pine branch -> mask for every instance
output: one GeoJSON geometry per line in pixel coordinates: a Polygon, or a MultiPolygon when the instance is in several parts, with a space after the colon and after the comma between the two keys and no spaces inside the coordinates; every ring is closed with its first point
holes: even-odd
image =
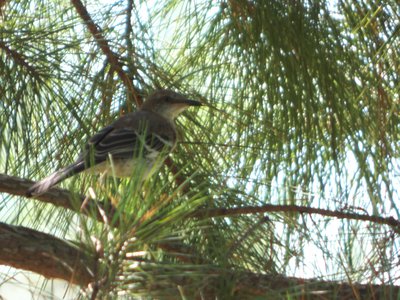
{"type": "MultiPolygon", "coordinates": [[[[0,174],[0,192],[9,194],[17,196],[25,196],[28,189],[36,182],[29,180],[3,174],[0,174]]],[[[52,188],[47,192],[41,195],[36,196],[35,199],[45,203],[49,203],[55,206],[64,208],[76,211],[73,207],[71,200],[72,200],[71,193],[66,190],[58,188],[52,188]]]]}
{"type": "MultiPolygon", "coordinates": [[[[91,256],[74,246],[53,236],[20,226],[12,226],[0,222],[0,264],[35,272],[48,278],[59,278],[78,285],[82,287],[86,287],[95,280],[96,262],[91,256]]],[[[207,273],[208,265],[204,270],[204,278],[208,278],[206,288],[202,292],[209,297],[215,298],[216,286],[220,279],[230,277],[234,283],[232,291],[235,295],[243,297],[269,295],[272,291],[276,294],[280,291],[296,293],[299,297],[306,296],[310,299],[331,299],[329,295],[335,295],[336,299],[353,299],[357,297],[364,299],[385,299],[386,295],[399,295],[400,287],[391,285],[350,284],[331,281],[323,281],[286,277],[278,275],[269,275],[229,270],[225,272],[211,271],[207,273]]],[[[171,286],[177,284],[183,287],[187,286],[192,287],[193,283],[189,276],[185,279],[182,274],[176,277],[170,276],[171,286]]],[[[156,286],[149,291],[155,291],[156,286]]]]}
{"type": "Polygon", "coordinates": [[[13,226],[0,222],[0,264],[35,272],[48,278],[58,278],[81,286],[85,286],[94,280],[94,275],[92,269],[95,265],[95,261],[89,256],[81,250],[71,244],[66,242],[51,235],[20,226],[13,226]]]}
{"type": "MultiPolygon", "coordinates": [[[[40,75],[38,71],[31,65],[23,55],[17,51],[12,49],[6,44],[2,41],[0,39],[0,49],[1,49],[18,65],[26,69],[32,76],[38,80],[40,80],[40,75]]],[[[0,15],[1,13],[1,7],[2,3],[0,1],[0,15]]]]}
{"type": "MultiPolygon", "coordinates": [[[[384,217],[333,210],[294,205],[280,205],[267,204],[260,206],[249,206],[233,208],[225,208],[199,209],[192,213],[192,217],[203,218],[234,216],[249,214],[257,214],[269,212],[312,214],[318,214],[324,216],[334,217],[340,219],[344,219],[366,221],[391,226],[395,231],[400,231],[400,221],[392,217],[384,217]]],[[[113,211],[105,208],[101,203],[94,207],[87,207],[83,210],[73,204],[74,197],[80,197],[83,203],[84,196],[77,196],[66,190],[55,187],[43,194],[35,197],[35,199],[43,202],[52,204],[59,207],[63,207],[77,212],[81,211],[86,214],[92,209],[97,209],[97,217],[99,221],[103,221],[101,209],[111,214],[107,217],[111,220],[113,211]]],[[[0,192],[5,192],[9,194],[20,196],[25,196],[25,192],[34,182],[16,177],[0,174],[0,192]]]]}
{"type": "MultiPolygon", "coordinates": [[[[60,278],[84,287],[95,280],[95,260],[96,254],[89,255],[68,243],[50,235],[27,228],[0,223],[0,264],[11,266],[35,272],[49,278],[60,278]]],[[[328,295],[340,295],[340,299],[352,299],[356,296],[365,299],[385,299],[384,294],[394,294],[400,292],[399,287],[387,285],[364,285],[293,278],[277,275],[269,275],[231,270],[224,272],[206,271],[210,267],[208,263],[204,271],[210,283],[204,291],[204,295],[213,296],[218,289],[214,287],[219,278],[226,278],[227,273],[234,281],[233,293],[244,297],[250,295],[257,296],[269,294],[272,290],[279,293],[280,289],[286,293],[290,290],[294,293],[314,299],[318,299],[323,295],[329,298],[328,295]]],[[[269,211],[277,211],[307,213],[318,213],[323,215],[356,219],[398,226],[398,221],[393,220],[393,224],[383,218],[375,218],[371,216],[360,217],[360,215],[296,206],[279,206],[267,205],[260,207],[246,207],[231,209],[202,209],[193,214],[194,217],[214,217],[229,216],[253,213],[261,213],[269,211]]],[[[0,174],[0,191],[15,195],[23,196],[27,188],[31,185],[31,181],[0,174]]],[[[49,203],[69,209],[76,210],[70,201],[72,196],[68,191],[53,187],[49,192],[37,197],[37,200],[49,203]]],[[[193,264],[190,253],[194,253],[193,249],[183,248],[181,244],[166,244],[157,245],[168,253],[174,254],[183,263],[193,264]]],[[[193,286],[189,277],[179,284],[193,286]]],[[[173,275],[170,279],[174,282],[173,275]]]]}
{"type": "MultiPolygon", "coordinates": [[[[113,211],[112,207],[107,209],[100,203],[95,203],[92,201],[85,201],[85,196],[74,194],[67,190],[56,187],[52,187],[49,191],[40,195],[36,195],[34,198],[42,202],[51,204],[57,207],[61,207],[70,210],[87,215],[94,216],[89,212],[95,211],[95,214],[98,221],[104,222],[104,211],[106,211],[108,218],[112,219],[114,211],[113,211]]],[[[29,180],[3,174],[0,174],[0,192],[2,192],[17,196],[22,196],[26,197],[26,191],[36,182],[29,180]]],[[[116,226],[119,224],[113,224],[116,226]]]]}
{"type": "Polygon", "coordinates": [[[127,74],[123,71],[122,65],[118,57],[111,49],[108,42],[105,38],[99,26],[96,24],[94,22],[86,8],[80,0],[71,0],[71,2],[93,36],[100,48],[106,56],[109,62],[112,67],[117,73],[119,77],[124,84],[127,89],[128,101],[130,101],[132,97],[138,107],[142,103],[142,99],[141,99],[127,74]]]}
{"type": "MultiPolygon", "coordinates": [[[[57,207],[61,207],[78,213],[82,213],[91,217],[95,216],[99,222],[107,222],[113,218],[115,212],[114,208],[109,205],[102,205],[102,203],[91,201],[85,201],[85,197],[81,195],[77,195],[72,193],[67,190],[56,187],[50,188],[50,190],[43,194],[35,196],[33,199],[46,203],[51,204],[57,207]],[[82,203],[82,205],[76,205],[76,202],[82,203]]],[[[35,182],[28,180],[3,174],[0,174],[0,193],[6,193],[17,196],[26,196],[26,192],[35,182]]],[[[184,262],[192,261],[193,254],[194,252],[177,242],[171,243],[163,242],[156,245],[160,248],[166,251],[173,252],[176,258],[184,262]]],[[[118,226],[118,220],[111,224],[116,227],[118,226]]],[[[121,218],[125,217],[120,212],[121,218]]]]}
{"type": "Polygon", "coordinates": [[[270,295],[274,293],[273,295],[284,297],[293,294],[290,299],[337,299],[346,300],[357,299],[388,299],[389,295],[399,295],[400,291],[400,287],[392,285],[356,284],[343,283],[335,281],[327,281],[289,277],[285,277],[280,275],[268,275],[249,273],[242,273],[237,277],[236,292],[237,294],[245,296],[251,295],[255,296],[270,295]],[[275,291],[282,291],[282,295],[277,295],[275,291]]]}
{"type": "Polygon", "coordinates": [[[7,2],[7,0],[0,0],[0,19],[4,19],[4,9],[7,2]]]}
{"type": "Polygon", "coordinates": [[[382,217],[364,214],[360,214],[335,210],[331,210],[304,206],[292,205],[279,205],[267,204],[260,206],[248,206],[233,208],[223,208],[201,209],[193,213],[192,216],[200,218],[223,217],[250,214],[257,214],[269,212],[291,213],[291,212],[303,214],[318,214],[324,216],[334,217],[340,219],[367,221],[375,223],[388,225],[397,231],[400,231],[400,221],[395,219],[394,217],[382,217]]]}

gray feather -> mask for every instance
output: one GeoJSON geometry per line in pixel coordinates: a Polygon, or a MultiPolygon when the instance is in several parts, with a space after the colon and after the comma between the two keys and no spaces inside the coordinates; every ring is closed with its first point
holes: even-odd
{"type": "Polygon", "coordinates": [[[84,168],[84,164],[82,161],[78,161],[73,164],[55,172],[35,184],[31,187],[29,189],[26,194],[27,197],[36,196],[44,193],[48,191],[51,187],[55,185],[61,181],[77,173],[81,172],[84,168]]]}

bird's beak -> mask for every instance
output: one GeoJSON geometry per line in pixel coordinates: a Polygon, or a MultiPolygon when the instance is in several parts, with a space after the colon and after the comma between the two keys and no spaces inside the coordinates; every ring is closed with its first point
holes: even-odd
{"type": "Polygon", "coordinates": [[[186,99],[181,99],[183,100],[178,100],[174,102],[178,104],[183,104],[189,106],[202,106],[202,103],[198,101],[194,100],[186,99]]]}
{"type": "Polygon", "coordinates": [[[170,105],[166,107],[164,112],[163,113],[163,114],[168,116],[172,119],[174,119],[181,113],[189,107],[192,106],[201,106],[202,104],[201,102],[194,100],[192,100],[183,98],[181,99],[174,99],[170,101],[170,105]]]}

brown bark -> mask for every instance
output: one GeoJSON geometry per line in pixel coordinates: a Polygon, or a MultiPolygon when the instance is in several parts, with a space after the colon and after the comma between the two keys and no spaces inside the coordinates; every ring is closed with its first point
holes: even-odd
{"type": "Polygon", "coordinates": [[[31,271],[49,278],[59,278],[81,286],[85,286],[94,280],[92,269],[95,265],[95,261],[81,250],[75,246],[67,242],[50,235],[20,226],[13,226],[0,222],[0,264],[31,271]]]}
{"type": "MultiPolygon", "coordinates": [[[[89,271],[95,269],[95,260],[76,247],[55,237],[27,228],[8,225],[0,222],[0,264],[11,266],[35,272],[49,278],[60,278],[84,287],[89,283],[95,280],[94,272],[89,271]]],[[[386,299],[388,295],[396,295],[400,294],[399,286],[387,285],[364,285],[286,277],[279,275],[270,275],[250,273],[235,273],[235,271],[228,271],[230,278],[236,278],[233,293],[245,297],[251,296],[269,295],[272,290],[274,294],[280,291],[292,291],[300,299],[304,296],[308,299],[386,299]]],[[[306,207],[292,205],[288,206],[265,205],[257,207],[251,207],[204,209],[197,210],[191,216],[201,218],[231,216],[246,214],[256,214],[268,212],[294,212],[311,214],[315,213],[327,216],[368,221],[391,226],[395,229],[399,229],[399,221],[392,218],[387,218],[306,207]]],[[[50,191],[36,198],[37,200],[80,212],[79,206],[73,205],[71,192],[53,187],[50,191]]],[[[26,189],[32,185],[31,181],[0,174],[0,191],[24,197],[26,189]]],[[[196,251],[184,245],[166,243],[157,245],[165,251],[173,254],[183,263],[193,264],[198,255],[193,255],[196,251]]],[[[213,287],[213,280],[205,293],[211,296],[218,288],[213,287]]],[[[211,273],[211,277],[220,277],[228,274],[211,273]]]]}
{"type": "MultiPolygon", "coordinates": [[[[93,212],[98,221],[103,222],[105,221],[105,217],[111,220],[115,211],[112,207],[108,206],[110,208],[106,209],[101,203],[95,203],[92,201],[88,201],[84,206],[84,208],[80,205],[84,203],[84,196],[73,194],[67,190],[56,187],[54,187],[42,195],[38,195],[32,198],[42,202],[51,204],[58,207],[62,207],[76,212],[91,215],[90,212],[93,212]],[[103,213],[99,210],[106,211],[103,213]]],[[[3,174],[0,174],[0,192],[7,193],[11,195],[21,196],[25,196],[27,190],[35,182],[28,180],[3,174]]],[[[164,250],[177,253],[179,259],[184,262],[187,262],[191,261],[192,253],[186,252],[182,252],[183,249],[187,249],[187,247],[181,245],[177,242],[173,243],[161,243],[157,246],[164,250]]],[[[118,220],[111,225],[118,227],[118,220]]],[[[125,217],[120,213],[121,218],[125,217]]]]}
{"type": "MultiPolygon", "coordinates": [[[[17,177],[3,174],[0,174],[0,192],[7,193],[12,195],[21,196],[26,196],[27,191],[35,182],[17,177]]],[[[61,207],[77,211],[73,208],[72,201],[72,194],[68,191],[63,189],[57,188],[52,188],[47,192],[41,195],[34,197],[39,201],[52,204],[58,207],[61,207]]]]}
{"type": "Polygon", "coordinates": [[[291,205],[282,205],[266,204],[261,206],[247,206],[232,208],[223,208],[201,209],[193,213],[192,216],[200,218],[222,217],[243,215],[250,214],[260,214],[269,212],[290,213],[311,214],[316,214],[329,217],[334,217],[340,219],[367,221],[379,224],[384,224],[390,226],[397,231],[400,232],[400,221],[392,217],[383,217],[336,210],[330,210],[305,206],[291,205]]]}
{"type": "MultiPolygon", "coordinates": [[[[35,272],[49,278],[59,278],[83,287],[87,286],[95,280],[96,261],[89,255],[77,247],[53,236],[20,226],[12,226],[0,222],[0,264],[35,272]]],[[[274,294],[277,298],[282,292],[282,297],[291,294],[293,299],[340,299],[387,299],[391,296],[399,295],[400,287],[391,285],[351,284],[332,281],[326,281],[286,277],[279,275],[269,275],[246,272],[236,272],[232,270],[224,272],[211,272],[206,288],[202,292],[208,297],[215,298],[218,287],[213,285],[219,284],[220,279],[229,278],[234,282],[231,292],[237,298],[246,299],[274,294]]],[[[181,278],[176,282],[184,288],[186,284],[193,287],[191,280],[177,277],[181,278]]],[[[171,284],[175,281],[172,274],[171,284]]],[[[208,277],[205,270],[204,278],[208,277]]]]}
{"type": "Polygon", "coordinates": [[[279,275],[264,275],[249,273],[244,273],[238,277],[236,286],[236,294],[249,297],[249,295],[259,296],[266,295],[276,295],[276,299],[286,299],[289,294],[291,299],[318,299],[322,300],[333,299],[347,300],[360,299],[366,300],[371,299],[394,299],[400,294],[400,287],[392,285],[364,284],[351,283],[332,281],[326,281],[311,279],[306,279],[290,277],[286,277],[279,275]],[[277,294],[281,290],[281,294],[279,298],[277,294]]]}
{"type": "MultiPolygon", "coordinates": [[[[336,210],[333,211],[325,209],[294,205],[279,205],[268,204],[260,206],[249,206],[233,208],[223,208],[201,209],[193,212],[192,216],[199,218],[223,217],[250,214],[259,214],[269,212],[291,213],[295,212],[303,214],[317,214],[329,217],[333,217],[341,219],[348,219],[373,222],[379,224],[384,224],[390,226],[399,233],[400,231],[400,221],[392,217],[383,217],[336,210]]],[[[81,208],[78,204],[83,202],[84,197],[79,195],[74,195],[66,190],[55,187],[43,194],[35,197],[39,201],[52,204],[56,206],[62,207],[78,212],[82,209],[81,208]],[[78,201],[73,200],[74,196],[78,201]]],[[[16,177],[0,174],[0,192],[5,192],[9,194],[20,196],[24,196],[27,190],[34,182],[16,177]]],[[[102,221],[101,213],[98,212],[97,220],[102,221]]],[[[105,208],[98,204],[93,209],[105,208]]],[[[87,214],[87,208],[81,212],[87,214]]],[[[106,212],[112,214],[111,210],[106,212]]],[[[112,215],[107,215],[110,219],[112,215]]]]}

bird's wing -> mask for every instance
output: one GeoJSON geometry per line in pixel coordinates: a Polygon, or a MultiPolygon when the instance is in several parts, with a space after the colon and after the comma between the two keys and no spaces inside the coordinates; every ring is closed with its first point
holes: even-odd
{"type": "Polygon", "coordinates": [[[155,152],[158,154],[161,151],[166,147],[171,148],[173,147],[172,142],[168,141],[168,137],[160,136],[154,133],[150,132],[136,130],[133,128],[116,128],[111,125],[101,130],[90,139],[87,145],[86,158],[95,163],[106,161],[110,153],[114,159],[130,159],[136,156],[141,155],[146,156],[155,152]]]}
{"type": "Polygon", "coordinates": [[[110,132],[114,130],[114,126],[110,125],[105,127],[91,137],[88,142],[88,145],[96,145],[110,132]]]}

